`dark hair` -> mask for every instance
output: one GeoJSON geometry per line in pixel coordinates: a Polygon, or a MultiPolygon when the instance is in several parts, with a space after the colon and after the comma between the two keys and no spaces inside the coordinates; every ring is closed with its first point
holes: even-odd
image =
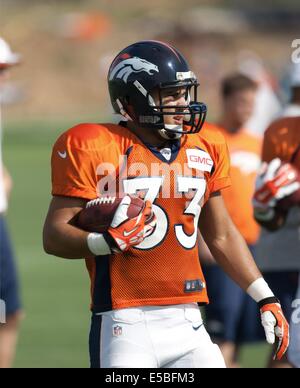
{"type": "Polygon", "coordinates": [[[257,88],[257,83],[250,78],[242,74],[237,73],[237,74],[230,75],[223,79],[221,89],[223,98],[226,98],[237,92],[243,91],[246,90],[256,90],[257,88]]]}

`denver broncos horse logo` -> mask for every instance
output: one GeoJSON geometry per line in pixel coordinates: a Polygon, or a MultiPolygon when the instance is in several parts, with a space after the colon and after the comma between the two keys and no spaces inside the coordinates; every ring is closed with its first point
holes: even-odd
{"type": "Polygon", "coordinates": [[[110,81],[116,78],[121,79],[126,83],[127,83],[129,76],[133,73],[147,72],[150,76],[154,74],[154,72],[159,72],[158,67],[144,59],[142,59],[138,57],[131,57],[133,58],[126,59],[119,63],[112,71],[109,78],[110,81]]]}

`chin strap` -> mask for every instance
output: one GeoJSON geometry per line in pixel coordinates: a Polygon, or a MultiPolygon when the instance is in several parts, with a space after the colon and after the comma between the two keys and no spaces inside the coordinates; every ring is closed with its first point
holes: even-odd
{"type": "MultiPolygon", "coordinates": [[[[161,137],[168,140],[173,140],[180,139],[182,136],[182,134],[174,132],[173,134],[171,128],[164,128],[159,130],[158,129],[158,133],[162,136],[161,137]]],[[[177,126],[173,126],[177,129],[179,127],[177,126]]]]}
{"type": "Polygon", "coordinates": [[[175,133],[173,134],[168,131],[164,130],[166,129],[162,129],[157,132],[161,135],[161,137],[167,140],[176,140],[181,138],[182,136],[181,134],[177,133],[175,133]]]}

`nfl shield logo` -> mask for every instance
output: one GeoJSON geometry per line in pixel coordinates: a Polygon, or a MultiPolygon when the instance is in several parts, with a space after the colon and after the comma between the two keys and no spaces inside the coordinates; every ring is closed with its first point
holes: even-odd
{"type": "Polygon", "coordinates": [[[113,336],[117,337],[122,335],[122,327],[118,325],[116,326],[114,326],[113,329],[113,336]]]}

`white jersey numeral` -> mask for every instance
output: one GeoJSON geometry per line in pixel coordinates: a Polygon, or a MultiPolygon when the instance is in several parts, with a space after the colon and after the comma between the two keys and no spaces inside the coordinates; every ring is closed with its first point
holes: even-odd
{"type": "MultiPolygon", "coordinates": [[[[157,219],[157,226],[155,231],[152,235],[148,237],[140,244],[135,248],[145,250],[152,249],[161,244],[166,238],[169,227],[169,222],[167,214],[164,209],[155,204],[155,202],[163,185],[164,177],[145,177],[141,178],[128,179],[123,181],[124,187],[124,192],[128,194],[136,195],[141,191],[145,192],[145,200],[149,200],[153,204],[152,208],[156,215],[157,219]]],[[[191,249],[195,246],[197,239],[197,228],[201,210],[200,203],[205,193],[206,187],[206,182],[204,178],[198,178],[177,176],[177,183],[178,193],[183,194],[188,194],[191,190],[195,192],[194,196],[185,209],[184,214],[194,216],[194,231],[192,235],[189,235],[185,233],[183,225],[175,225],[175,234],[180,244],[187,249],[191,249]]]]}
{"type": "Polygon", "coordinates": [[[201,178],[183,177],[178,177],[178,193],[187,193],[191,190],[195,190],[195,194],[193,198],[185,210],[184,214],[194,216],[194,231],[192,235],[187,235],[184,231],[183,225],[176,225],[175,228],[176,237],[182,246],[187,249],[191,249],[195,246],[197,239],[197,230],[201,209],[200,203],[205,193],[206,189],[206,183],[205,179],[201,178]]]}

